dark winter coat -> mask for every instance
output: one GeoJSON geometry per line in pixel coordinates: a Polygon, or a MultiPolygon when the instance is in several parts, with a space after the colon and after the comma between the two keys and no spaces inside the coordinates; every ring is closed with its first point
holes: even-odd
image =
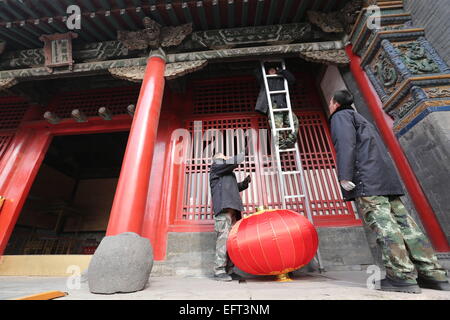
{"type": "MultiPolygon", "coordinates": [[[[293,74],[286,70],[281,70],[277,73],[283,77],[272,78],[268,78],[269,91],[278,91],[284,89],[284,79],[285,77],[289,85],[295,84],[295,78],[293,74]]],[[[264,80],[261,72],[257,72],[256,75],[261,88],[257,100],[255,110],[266,115],[267,115],[269,107],[265,87],[264,80]]],[[[274,94],[276,95],[271,95],[272,99],[272,103],[276,103],[278,108],[287,108],[285,94],[274,94]]]]}
{"type": "Polygon", "coordinates": [[[214,161],[210,168],[210,178],[209,176],[214,216],[216,215],[226,208],[236,209],[239,213],[237,219],[240,219],[240,212],[244,210],[241,198],[239,193],[248,188],[248,183],[245,179],[242,183],[238,183],[234,172],[232,171],[239,166],[238,165],[244,161],[244,154],[238,154],[238,155],[226,161],[220,160],[214,161]]]}
{"type": "Polygon", "coordinates": [[[339,107],[330,119],[331,133],[337,156],[337,168],[339,181],[346,180],[351,181],[357,186],[349,192],[343,189],[342,190],[345,201],[351,201],[358,197],[397,195],[403,195],[404,191],[395,168],[375,127],[362,116],[350,107],[339,107]]]}

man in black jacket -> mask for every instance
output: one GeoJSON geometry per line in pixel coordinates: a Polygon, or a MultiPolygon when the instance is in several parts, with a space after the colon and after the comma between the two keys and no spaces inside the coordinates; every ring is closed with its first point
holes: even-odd
{"type": "Polygon", "coordinates": [[[230,230],[237,220],[241,220],[241,213],[244,209],[241,198],[239,193],[247,189],[252,177],[248,176],[241,183],[237,183],[236,174],[232,171],[236,168],[244,161],[244,154],[242,153],[234,157],[226,157],[221,152],[214,156],[212,164],[210,168],[210,184],[213,208],[215,224],[215,230],[217,234],[214,274],[215,279],[221,281],[231,281],[232,277],[228,274],[230,270],[227,270],[227,266],[231,265],[227,252],[226,244],[230,230]]]}
{"type": "Polygon", "coordinates": [[[356,200],[366,224],[376,233],[377,241],[382,253],[383,262],[386,269],[386,278],[379,283],[381,290],[414,293],[421,293],[420,287],[441,290],[450,290],[445,271],[439,264],[429,241],[408,213],[399,197],[404,194],[403,189],[396,171],[374,126],[352,108],[353,98],[349,92],[344,90],[335,93],[329,104],[332,140],[336,150],[338,175],[345,201],[356,200]]]}
{"type": "MultiPolygon", "coordinates": [[[[267,73],[270,75],[278,75],[282,77],[271,77],[267,78],[269,89],[271,91],[275,91],[284,90],[284,80],[286,79],[289,85],[293,85],[296,81],[294,75],[287,70],[277,69],[274,67],[269,67],[267,73]]],[[[293,111],[292,113],[294,125],[294,132],[288,132],[284,131],[277,136],[279,140],[274,143],[278,143],[280,148],[283,149],[293,148],[297,139],[299,127],[298,119],[293,111]]],[[[261,87],[257,100],[255,110],[267,116],[268,116],[269,106],[263,77],[260,72],[256,72],[257,79],[261,87]]],[[[275,128],[284,128],[289,127],[289,113],[285,111],[283,112],[274,112],[275,128]]],[[[271,96],[273,109],[283,109],[287,108],[286,94],[272,94],[271,96]]]]}

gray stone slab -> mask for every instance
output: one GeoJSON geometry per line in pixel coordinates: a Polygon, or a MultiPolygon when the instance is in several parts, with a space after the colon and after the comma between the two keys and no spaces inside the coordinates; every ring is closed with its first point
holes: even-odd
{"type": "Polygon", "coordinates": [[[295,278],[292,282],[280,283],[268,278],[262,279],[252,279],[240,283],[236,281],[224,283],[207,278],[179,277],[151,277],[148,285],[144,290],[126,294],[105,295],[91,294],[87,282],[82,282],[80,288],[70,288],[66,286],[67,278],[39,277],[0,277],[0,299],[13,298],[51,290],[58,290],[69,293],[66,297],[55,299],[59,300],[224,300],[307,300],[311,299],[330,300],[450,300],[450,292],[446,292],[424,289],[421,294],[390,293],[368,289],[366,285],[367,272],[328,272],[324,274],[307,274],[295,278]]]}

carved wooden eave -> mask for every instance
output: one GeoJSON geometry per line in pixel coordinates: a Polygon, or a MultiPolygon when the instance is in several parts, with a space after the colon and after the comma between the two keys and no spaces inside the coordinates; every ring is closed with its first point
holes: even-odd
{"type": "Polygon", "coordinates": [[[146,66],[133,66],[129,67],[124,67],[112,68],[108,69],[109,73],[114,77],[118,79],[120,79],[138,83],[142,81],[144,76],[146,66]]]}
{"type": "MultiPolygon", "coordinates": [[[[196,61],[185,62],[175,63],[166,64],[165,75],[166,80],[172,80],[185,75],[202,69],[208,64],[208,60],[198,60],[196,61]]],[[[113,77],[120,79],[127,80],[133,82],[140,82],[143,80],[146,66],[131,66],[133,67],[112,68],[108,70],[113,77]]]]}
{"type": "Polygon", "coordinates": [[[309,21],[313,24],[321,28],[322,31],[329,33],[340,33],[344,32],[344,27],[339,18],[339,12],[324,13],[317,11],[308,11],[307,14],[309,21]]]}
{"type": "Polygon", "coordinates": [[[196,61],[167,64],[165,72],[165,76],[167,80],[172,80],[185,75],[202,69],[208,64],[208,60],[198,60],[196,61]]]}
{"type": "Polygon", "coordinates": [[[193,31],[193,27],[192,23],[185,24],[180,26],[170,27],[163,27],[155,21],[148,17],[144,17],[142,20],[144,25],[144,29],[137,31],[117,31],[117,38],[128,50],[145,50],[149,48],[168,47],[179,45],[193,31]]]}
{"type": "MultiPolygon", "coordinates": [[[[74,44],[73,57],[76,63],[97,62],[118,59],[126,59],[135,55],[146,56],[149,48],[154,49],[162,40],[161,47],[173,47],[172,54],[179,52],[199,52],[210,49],[217,50],[244,47],[257,46],[275,46],[293,43],[306,43],[320,40],[324,33],[316,30],[312,31],[309,23],[298,23],[266,26],[235,28],[220,30],[201,31],[190,34],[192,30],[192,25],[185,25],[177,27],[167,27],[159,29],[153,20],[148,19],[146,23],[147,28],[139,31],[118,31],[118,40],[84,44],[74,44]],[[154,25],[154,28],[148,27],[154,25]]],[[[20,68],[41,66],[45,64],[44,49],[30,49],[28,50],[12,51],[5,53],[0,61],[0,70],[16,69],[20,68]]]]}
{"type": "Polygon", "coordinates": [[[341,9],[337,11],[325,13],[326,12],[315,11],[311,10],[307,12],[308,19],[312,24],[317,26],[323,31],[327,33],[340,33],[345,32],[349,33],[352,29],[352,27],[356,21],[359,14],[364,5],[368,5],[371,1],[365,0],[354,0],[349,2],[341,9]]]}
{"type": "Polygon", "coordinates": [[[350,61],[344,49],[338,50],[314,51],[300,53],[300,57],[307,61],[325,64],[329,65],[344,66],[349,65],[350,61]]]}
{"type": "Polygon", "coordinates": [[[6,90],[12,87],[18,83],[18,81],[16,79],[12,78],[8,78],[6,79],[0,79],[0,91],[6,90]]]}
{"type": "MultiPolygon", "coordinates": [[[[344,44],[340,41],[328,41],[324,42],[300,43],[292,44],[252,47],[192,52],[167,54],[167,64],[173,63],[206,60],[210,62],[234,61],[238,60],[245,61],[274,57],[280,58],[298,56],[298,54],[306,52],[335,50],[344,49],[344,44]]],[[[74,63],[72,71],[66,70],[54,70],[52,74],[44,67],[27,68],[21,69],[0,71],[0,79],[15,78],[19,80],[29,80],[47,78],[57,78],[63,75],[68,76],[72,75],[75,76],[104,73],[113,68],[117,68],[141,66],[145,66],[148,58],[143,57],[139,58],[133,58],[83,63],[74,63]]]]}

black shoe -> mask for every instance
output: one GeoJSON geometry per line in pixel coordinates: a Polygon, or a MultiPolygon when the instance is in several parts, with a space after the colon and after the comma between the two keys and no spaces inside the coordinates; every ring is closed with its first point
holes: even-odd
{"type": "Polygon", "coordinates": [[[411,293],[417,294],[421,293],[421,291],[420,287],[416,284],[412,284],[402,280],[395,280],[387,278],[380,280],[379,285],[380,289],[377,290],[392,292],[396,292],[411,293]]]}
{"type": "Polygon", "coordinates": [[[422,288],[437,290],[446,291],[450,291],[450,285],[448,281],[440,281],[428,279],[419,276],[417,280],[419,286],[422,288]]]}
{"type": "Polygon", "coordinates": [[[223,274],[215,275],[214,276],[214,280],[220,281],[224,281],[228,282],[233,280],[231,276],[225,273],[221,273],[223,274]]]}
{"type": "Polygon", "coordinates": [[[234,280],[238,280],[238,281],[243,279],[241,276],[235,273],[231,273],[230,275],[233,281],[234,280]]]}

